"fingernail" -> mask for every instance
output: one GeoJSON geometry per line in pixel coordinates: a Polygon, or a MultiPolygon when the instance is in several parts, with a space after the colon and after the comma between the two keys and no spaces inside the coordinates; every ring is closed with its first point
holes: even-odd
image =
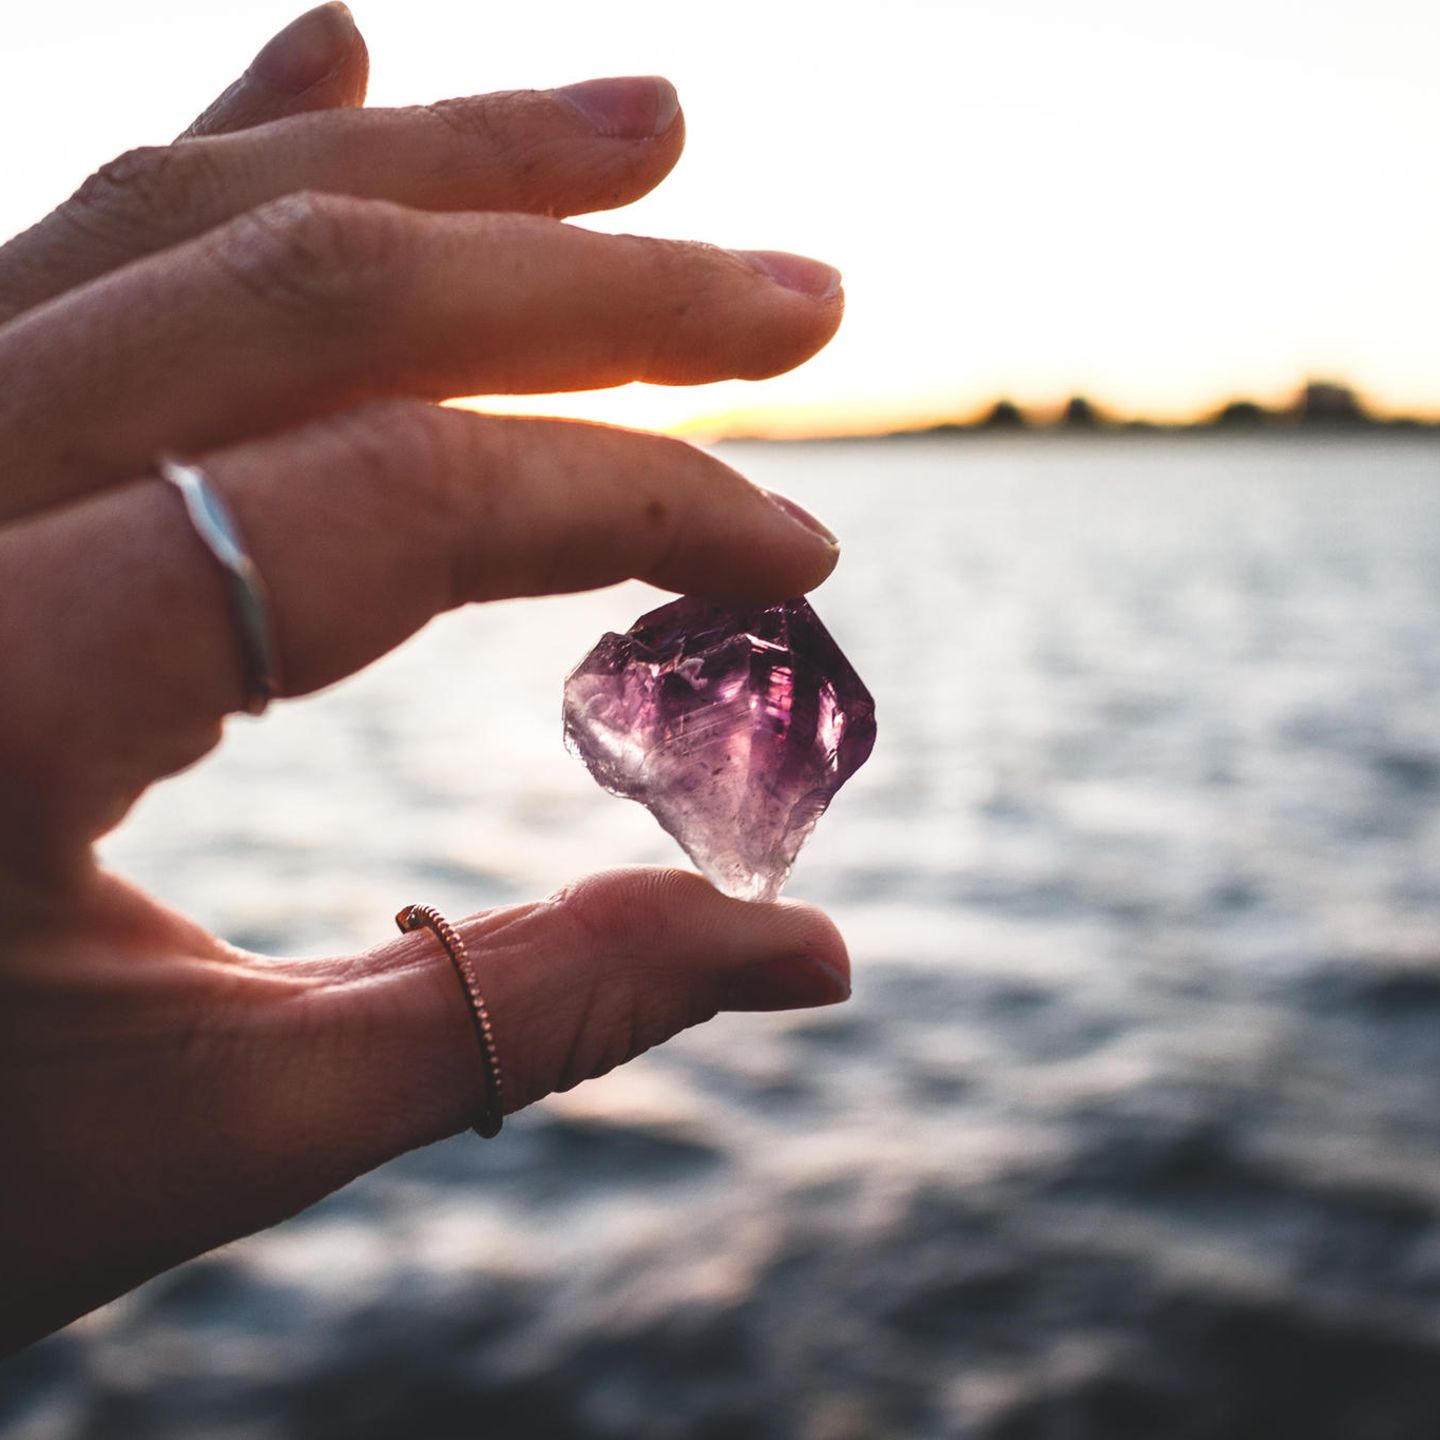
{"type": "Polygon", "coordinates": [[[671,83],[659,77],[621,77],[589,80],[555,90],[551,94],[573,108],[601,135],[612,138],[629,139],[653,138],[666,133],[674,122],[679,110],[678,96],[671,83]]]}
{"type": "Polygon", "coordinates": [[[338,0],[332,0],[298,17],[273,37],[252,61],[250,72],[278,92],[294,95],[301,94],[336,70],[350,52],[356,33],[353,17],[347,6],[338,0]]]}
{"type": "Polygon", "coordinates": [[[841,276],[838,270],[818,260],[785,252],[737,250],[730,252],[783,287],[817,299],[830,299],[838,294],[841,286],[841,276]]]}
{"type": "Polygon", "coordinates": [[[829,545],[839,548],[839,538],[818,519],[792,499],[772,491],[762,489],[761,493],[790,518],[798,523],[810,532],[826,541],[829,545]]]}
{"type": "Polygon", "coordinates": [[[816,1007],[839,1003],[849,998],[852,990],[848,978],[828,962],[809,956],[786,956],[740,972],[728,993],[724,1008],[739,1011],[761,1011],[816,1007]]]}

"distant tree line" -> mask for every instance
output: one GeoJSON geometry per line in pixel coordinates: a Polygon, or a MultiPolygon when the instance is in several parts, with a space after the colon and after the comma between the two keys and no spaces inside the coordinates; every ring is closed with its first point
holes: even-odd
{"type": "Polygon", "coordinates": [[[1030,415],[1011,399],[1001,398],[973,419],[948,421],[916,433],[983,432],[1015,432],[1029,430],[1089,431],[1120,430],[1262,432],[1300,429],[1326,431],[1365,429],[1404,430],[1440,430],[1440,425],[1411,418],[1382,418],[1374,415],[1350,386],[1335,381],[1315,379],[1306,383],[1288,406],[1271,409],[1249,399],[1236,399],[1194,422],[1176,424],[1110,416],[1084,395],[1073,395],[1054,418],[1030,415]]]}

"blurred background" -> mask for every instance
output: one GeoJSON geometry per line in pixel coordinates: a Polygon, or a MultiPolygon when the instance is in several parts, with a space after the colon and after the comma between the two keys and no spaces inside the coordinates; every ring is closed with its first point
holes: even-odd
{"type": "MultiPolygon", "coordinates": [[[[290,1223],[175,1271],[0,1368],[0,1434],[25,1440],[454,1440],[1125,1439],[1431,1440],[1440,1425],[1440,440],[1436,42],[1440,12],[1421,4],[999,5],[898,1],[876,12],[758,4],[487,7],[379,0],[355,9],[373,50],[375,104],[654,70],[677,82],[691,132],[687,156],[658,195],[602,225],[820,254],[845,268],[850,317],[833,347],[795,375],[770,382],[510,404],[691,432],[760,483],[795,496],[843,535],[846,557],[814,603],[876,695],[881,741],[803,853],[789,892],[827,906],[851,940],[856,996],[828,1013],[729,1017],[512,1122],[491,1145],[466,1136],[400,1160],[290,1223]]],[[[449,616],[351,684],[233,729],[223,753],[153,794],[106,846],[107,859],[245,947],[321,955],[373,943],[412,894],[455,914],[536,895],[606,863],[673,863],[674,847],[643,811],[602,794],[560,745],[560,683],[603,630],[626,628],[656,597],[638,586],[449,616]],[[457,682],[444,706],[426,698],[435,665],[457,682]]],[[[173,135],[292,13],[272,0],[224,9],[144,1],[11,15],[0,59],[0,113],[12,138],[0,232],[18,230],[113,152],[173,135]]]]}

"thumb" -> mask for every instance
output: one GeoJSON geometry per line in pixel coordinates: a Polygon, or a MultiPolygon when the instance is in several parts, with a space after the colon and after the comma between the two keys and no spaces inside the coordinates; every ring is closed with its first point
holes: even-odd
{"type": "MultiPolygon", "coordinates": [[[[0,1355],[174,1264],[277,1221],[406,1150],[462,1130],[483,1112],[486,1076],[464,990],[447,953],[429,931],[409,932],[363,955],[330,960],[274,960],[233,951],[115,878],[96,871],[90,892],[34,924],[0,965],[0,1096],[0,1153],[26,1158],[0,1192],[0,1355]]],[[[725,898],[694,874],[633,869],[594,876],[542,902],[478,914],[458,927],[493,1020],[508,1110],[601,1074],[724,1008],[757,1009],[830,1004],[849,995],[848,964],[842,939],[824,915],[801,904],[750,904],[725,898]]]]}
{"type": "Polygon", "coordinates": [[[347,6],[339,0],[331,0],[299,16],[267,42],[244,73],[182,133],[180,140],[235,132],[306,111],[356,106],[363,104],[368,78],[368,52],[347,6]]]}
{"type": "MultiPolygon", "coordinates": [[[[696,875],[673,870],[629,869],[589,876],[542,902],[479,914],[456,925],[493,1023],[507,1112],[596,1077],[723,1010],[770,1010],[835,1004],[850,995],[848,956],[840,933],[822,912],[795,902],[755,903],[726,898],[696,875]]],[[[350,1162],[357,1171],[469,1125],[482,1111],[486,1097],[484,1069],[463,988],[445,951],[431,933],[408,932],[356,961],[339,983],[310,993],[312,1002],[327,1011],[318,1028],[332,1037],[324,1087],[312,1086],[306,1103],[308,1136],[295,1138],[300,1151],[333,1150],[335,1135],[348,1133],[356,1148],[350,1162]]]]}

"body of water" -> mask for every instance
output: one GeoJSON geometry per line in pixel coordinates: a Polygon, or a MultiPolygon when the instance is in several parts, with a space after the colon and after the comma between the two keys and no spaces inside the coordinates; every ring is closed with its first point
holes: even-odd
{"type": "MultiPolygon", "coordinates": [[[[788,892],[827,906],[848,934],[856,976],[850,1005],[802,1015],[724,1017],[613,1075],[519,1116],[489,1145],[467,1136],[400,1160],[290,1223],[172,1273],[0,1369],[0,1434],[28,1440],[951,1440],[1276,1440],[1430,1440],[1440,1432],[1440,447],[1426,439],[1015,438],[732,447],[731,463],[815,510],[843,536],[846,558],[814,604],[876,694],[881,740],[802,856],[788,892]]],[[[591,868],[680,858],[643,810],[602,794],[560,744],[560,684],[604,628],[623,629],[656,598],[637,587],[450,616],[353,683],[234,730],[222,755],[157,792],[106,848],[112,861],[242,945],[296,954],[369,946],[411,898],[456,914],[540,894],[591,868]]]]}

